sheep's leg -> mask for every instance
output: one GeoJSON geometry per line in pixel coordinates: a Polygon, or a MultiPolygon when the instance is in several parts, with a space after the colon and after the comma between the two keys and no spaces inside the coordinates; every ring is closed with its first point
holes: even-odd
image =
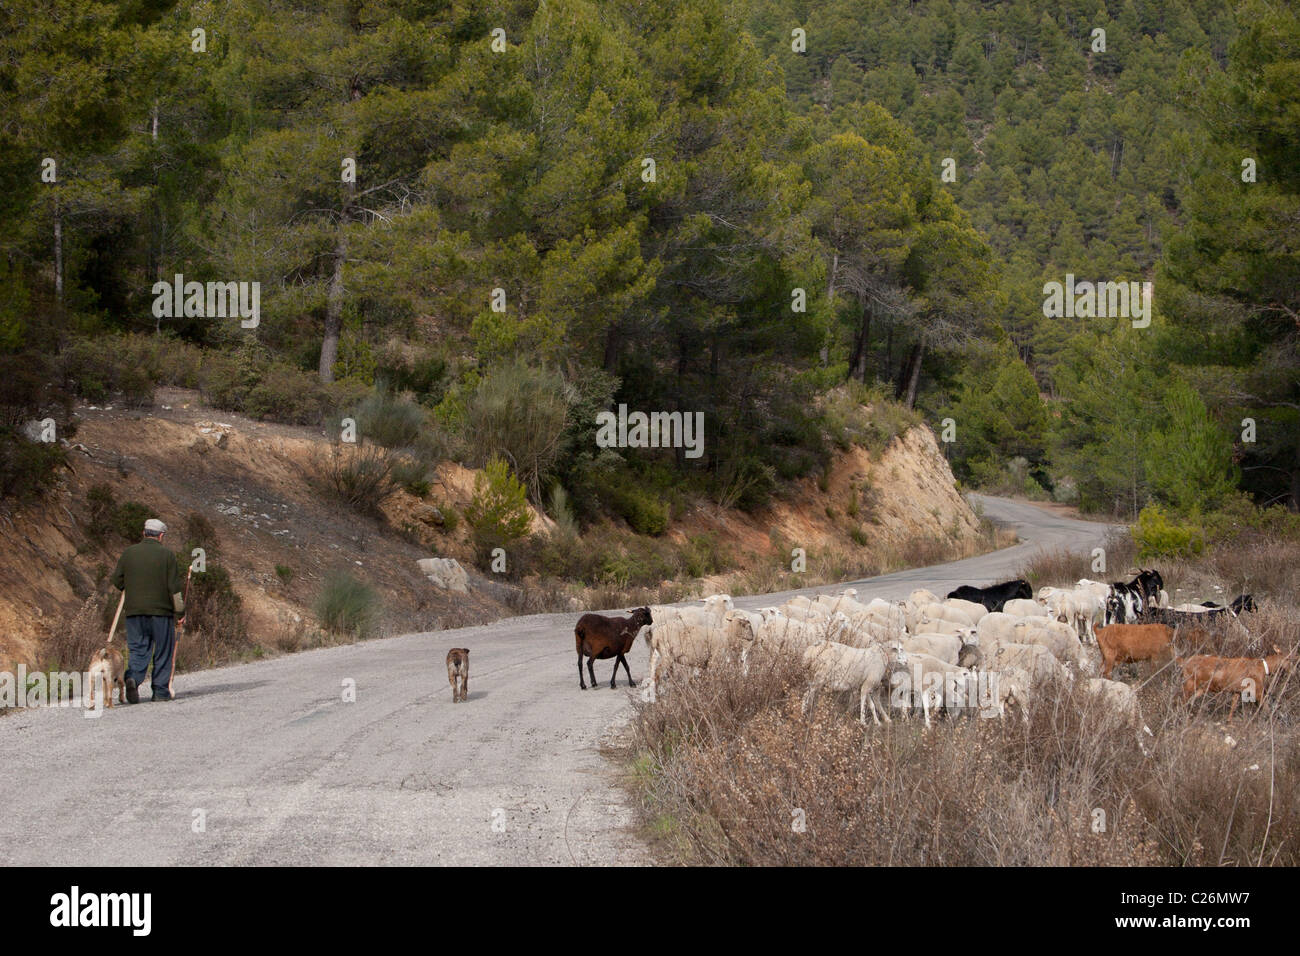
{"type": "Polygon", "coordinates": [[[634,687],[635,683],[630,676],[630,671],[624,654],[619,653],[615,660],[611,684],[611,689],[616,688],[616,680],[619,665],[621,661],[628,680],[628,687],[634,687]]]}
{"type": "MultiPolygon", "coordinates": [[[[886,691],[884,698],[881,702],[879,709],[885,723],[892,723],[892,719],[889,712],[889,705],[888,692],[886,691]]],[[[875,705],[875,701],[873,697],[872,702],[873,708],[875,705]]]]}
{"type": "Polygon", "coordinates": [[[656,699],[658,674],[660,657],[659,649],[652,649],[651,659],[649,666],[649,675],[646,690],[645,699],[650,703],[654,703],[656,699]]]}
{"type": "Polygon", "coordinates": [[[597,681],[594,674],[594,664],[595,656],[588,656],[587,661],[588,672],[591,679],[591,685],[594,690],[597,686],[597,681]]]}
{"type": "MultiPolygon", "coordinates": [[[[580,689],[587,689],[583,673],[583,654],[580,648],[578,651],[578,660],[577,664],[580,682],[580,689]]],[[[593,684],[594,682],[594,674],[593,676],[593,684]]]]}
{"type": "Polygon", "coordinates": [[[815,698],[815,687],[810,687],[808,691],[804,695],[801,712],[802,714],[806,715],[815,698]]]}

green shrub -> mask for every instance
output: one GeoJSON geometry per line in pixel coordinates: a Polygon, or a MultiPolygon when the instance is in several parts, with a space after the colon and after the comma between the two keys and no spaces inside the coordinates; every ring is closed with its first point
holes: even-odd
{"type": "Polygon", "coordinates": [[[294,571],[292,567],[281,564],[276,564],[275,571],[280,581],[286,586],[290,584],[294,575],[294,571]]]}
{"type": "Polygon", "coordinates": [[[428,495],[431,489],[431,483],[429,479],[429,468],[425,462],[416,457],[402,456],[395,459],[392,469],[392,480],[394,484],[403,488],[409,493],[417,497],[422,498],[428,495]]]}
{"type": "Polygon", "coordinates": [[[185,547],[185,554],[189,555],[195,547],[203,547],[210,557],[215,545],[215,529],[209,519],[200,512],[189,512],[182,523],[181,534],[185,547]]]}
{"type": "Polygon", "coordinates": [[[380,616],[380,598],[376,590],[347,571],[331,573],[325,580],[314,604],[314,610],[323,628],[335,633],[365,639],[377,633],[380,616]]]}
{"type": "Polygon", "coordinates": [[[727,563],[722,555],[716,535],[707,532],[690,537],[682,554],[683,568],[690,577],[703,577],[714,574],[724,569],[727,563]]]}
{"type": "Polygon", "coordinates": [[[444,518],[442,527],[445,532],[449,534],[454,533],[459,525],[460,516],[458,512],[449,504],[444,507],[439,508],[444,518]]]}
{"type": "Polygon", "coordinates": [[[107,544],[112,536],[131,542],[141,540],[145,520],[154,516],[149,508],[137,502],[129,501],[118,505],[110,485],[99,483],[88,489],[86,497],[89,513],[85,531],[91,539],[101,545],[107,544]]]}
{"type": "Polygon", "coordinates": [[[466,400],[464,426],[466,440],[476,453],[478,462],[499,456],[509,463],[535,501],[540,501],[543,479],[549,474],[558,452],[568,419],[570,400],[576,397],[559,373],[531,367],[520,361],[490,369],[466,400]]]}
{"type": "Polygon", "coordinates": [[[0,427],[0,498],[24,502],[38,499],[53,486],[60,467],[66,463],[66,450],[56,443],[33,442],[12,428],[0,427]]]}
{"type": "Polygon", "coordinates": [[[274,363],[262,369],[256,381],[247,391],[240,410],[251,417],[290,424],[317,425],[322,421],[330,405],[329,397],[314,373],[279,363],[274,363]]]}
{"type": "Polygon", "coordinates": [[[419,405],[395,395],[384,388],[377,389],[360,403],[355,412],[359,433],[366,439],[389,448],[409,448],[415,445],[426,423],[426,413],[419,405]]]}
{"type": "MultiPolygon", "coordinates": [[[[191,575],[186,596],[185,625],[186,638],[178,643],[177,668],[184,670],[227,663],[248,651],[251,645],[241,598],[235,590],[229,572],[223,567],[209,561],[205,572],[196,572],[191,575]]],[[[187,556],[178,556],[178,562],[183,570],[187,565],[187,556]]]]}
{"type": "Polygon", "coordinates": [[[1157,558],[1188,557],[1200,554],[1204,549],[1204,534],[1198,527],[1175,524],[1159,505],[1150,504],[1140,512],[1137,524],[1130,530],[1137,546],[1139,562],[1157,558]]]}
{"type": "Polygon", "coordinates": [[[505,547],[522,538],[528,533],[531,523],[524,486],[514,475],[504,460],[494,457],[476,477],[473,498],[465,510],[465,517],[470,526],[480,561],[485,561],[495,547],[505,547]]]}
{"type": "Polygon", "coordinates": [[[746,511],[753,511],[768,504],[777,487],[777,476],[774,468],[756,455],[746,455],[726,461],[720,466],[713,483],[713,498],[723,508],[737,507],[746,511]]]}
{"type": "Polygon", "coordinates": [[[549,502],[549,515],[556,525],[554,533],[559,535],[571,537],[578,535],[579,529],[568,494],[561,483],[557,481],[552,485],[549,502]]]}
{"type": "Polygon", "coordinates": [[[128,501],[117,507],[114,517],[114,529],[120,537],[133,542],[141,539],[143,534],[145,521],[153,516],[151,510],[146,506],[138,502],[128,501]]]}
{"type": "Polygon", "coordinates": [[[610,502],[616,511],[637,534],[660,535],[667,530],[669,520],[668,507],[651,493],[631,485],[619,485],[609,489],[610,502]]]}
{"type": "Polygon", "coordinates": [[[447,390],[448,368],[446,360],[433,353],[408,354],[411,350],[401,343],[391,343],[380,351],[375,372],[376,379],[385,381],[396,392],[410,392],[416,395],[420,403],[427,406],[437,405],[447,390]]]}

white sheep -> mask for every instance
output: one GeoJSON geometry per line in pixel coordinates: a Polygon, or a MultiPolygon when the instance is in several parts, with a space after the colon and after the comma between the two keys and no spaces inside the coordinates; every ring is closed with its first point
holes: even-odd
{"type": "Polygon", "coordinates": [[[906,616],[909,631],[919,633],[921,620],[926,617],[932,622],[943,621],[962,626],[974,626],[971,615],[962,610],[939,603],[913,607],[906,616]]]}
{"type": "Polygon", "coordinates": [[[711,615],[720,620],[726,612],[731,610],[735,607],[731,595],[721,594],[713,594],[702,599],[705,608],[711,615]]]}
{"type": "Polygon", "coordinates": [[[761,626],[752,630],[752,644],[763,648],[771,653],[787,656],[801,655],[806,647],[825,640],[830,629],[830,622],[809,623],[781,616],[764,620],[761,626]]]}
{"type": "Polygon", "coordinates": [[[908,689],[911,705],[919,700],[922,708],[925,728],[930,728],[929,714],[932,709],[941,709],[951,703],[958,708],[965,708],[968,703],[977,706],[977,675],[968,670],[926,654],[902,650],[896,660],[905,667],[905,673],[895,673],[892,694],[897,694],[900,687],[908,689]]]}
{"type": "Polygon", "coordinates": [[[803,621],[822,621],[829,620],[832,612],[826,607],[801,595],[797,595],[780,608],[781,613],[788,618],[803,621]]]}
{"type": "Polygon", "coordinates": [[[1085,671],[1091,670],[1091,664],[1084,652],[1083,647],[1074,628],[1070,625],[1051,620],[1034,618],[1021,621],[1013,627],[1011,643],[1026,644],[1042,644],[1062,663],[1071,664],[1085,671]]]}
{"type": "Polygon", "coordinates": [[[667,623],[671,621],[701,625],[718,624],[721,620],[721,615],[715,614],[711,608],[692,606],[682,608],[678,607],[651,605],[652,620],[657,623],[667,623]]]}
{"type": "Polygon", "coordinates": [[[942,602],[944,606],[954,608],[967,614],[973,625],[978,623],[990,611],[981,603],[953,598],[948,598],[942,602]]]}
{"type": "Polygon", "coordinates": [[[982,640],[982,649],[985,656],[985,663],[993,670],[1003,671],[1009,667],[1017,667],[1027,672],[1035,682],[1056,679],[1071,680],[1071,675],[1046,647],[1040,644],[1018,644],[1010,642],[996,642],[990,645],[984,645],[982,640]]]}
{"type": "Polygon", "coordinates": [[[1029,726],[1029,707],[1033,686],[1033,680],[1029,672],[1015,665],[1007,665],[1002,670],[989,674],[994,686],[997,716],[1003,717],[1008,703],[1014,703],[1020,711],[1024,725],[1029,726]]]}
{"type": "Polygon", "coordinates": [[[906,603],[918,606],[926,604],[936,604],[941,603],[941,599],[931,591],[924,589],[916,589],[908,597],[906,603]]]}
{"type": "Polygon", "coordinates": [[[742,650],[749,635],[747,618],[733,617],[720,624],[711,621],[706,623],[694,622],[681,619],[657,620],[647,629],[646,639],[651,649],[649,675],[643,695],[648,702],[656,701],[658,683],[661,675],[677,665],[705,668],[714,662],[729,658],[742,650]]]}
{"type": "Polygon", "coordinates": [[[922,633],[959,634],[972,634],[977,633],[977,627],[969,624],[940,619],[932,619],[927,615],[922,615],[911,632],[918,634],[922,633]]]}
{"type": "Polygon", "coordinates": [[[876,643],[884,643],[900,640],[906,636],[906,629],[900,626],[884,624],[869,618],[860,618],[849,621],[843,637],[838,639],[843,643],[861,647],[876,643]]]}
{"type": "MultiPolygon", "coordinates": [[[[804,713],[808,710],[818,691],[824,688],[834,691],[857,691],[859,699],[859,722],[865,725],[866,707],[870,705],[873,719],[878,727],[881,723],[873,696],[888,672],[891,655],[886,648],[876,645],[866,648],[856,648],[830,641],[809,645],[803,652],[803,660],[811,669],[810,686],[803,703],[804,713]]],[[[886,722],[892,722],[887,706],[881,706],[886,722]]]]}
{"type": "Polygon", "coordinates": [[[1012,599],[1005,602],[1002,612],[1023,617],[1050,617],[1052,613],[1048,607],[1033,600],[1025,599],[1012,599]]]}
{"type": "Polygon", "coordinates": [[[1026,619],[1003,612],[992,612],[983,617],[975,629],[980,638],[981,645],[986,647],[991,643],[997,641],[1013,641],[1014,626],[1026,619]]]}
{"type": "Polygon", "coordinates": [[[925,654],[955,665],[962,648],[967,642],[962,635],[933,633],[925,633],[902,639],[901,644],[903,649],[910,654],[925,654]]]}

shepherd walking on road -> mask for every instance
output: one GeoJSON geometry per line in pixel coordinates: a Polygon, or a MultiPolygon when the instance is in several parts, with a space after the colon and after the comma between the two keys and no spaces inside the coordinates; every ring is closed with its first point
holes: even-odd
{"type": "Polygon", "coordinates": [[[124,608],[129,659],[124,682],[127,703],[139,703],[138,690],[152,661],[152,701],[167,701],[173,698],[171,687],[176,643],[176,624],[184,622],[184,605],[182,575],[175,555],[161,543],[168,528],[162,521],[152,518],[145,522],[143,540],[125,549],[112,575],[112,583],[119,590],[124,590],[124,608]]]}

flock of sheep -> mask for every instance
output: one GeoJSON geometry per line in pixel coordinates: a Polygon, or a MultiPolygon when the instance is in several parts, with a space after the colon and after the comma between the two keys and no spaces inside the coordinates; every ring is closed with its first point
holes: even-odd
{"type": "MultiPolygon", "coordinates": [[[[1097,669],[1084,644],[1095,641],[1095,625],[1105,622],[1111,586],[1083,580],[1073,589],[1043,588],[1035,601],[1027,583],[1017,581],[986,590],[1026,596],[979,602],[953,597],[944,600],[922,588],[896,604],[878,598],[862,604],[852,588],[837,595],[795,596],[783,606],[750,612],[735,608],[729,595],[711,595],[699,607],[642,609],[651,620],[645,635],[652,654],[643,699],[654,702],[661,681],[675,667],[705,668],[721,660],[737,660],[747,669],[754,655],[800,657],[809,667],[811,682],[804,704],[806,710],[820,690],[857,693],[859,720],[865,725],[868,708],[876,724],[890,720],[890,709],[920,709],[929,728],[931,713],[942,710],[1000,718],[1012,704],[1027,722],[1029,696],[1042,681],[1086,679],[1085,688],[1141,736],[1144,731],[1134,688],[1121,682],[1090,676],[1097,669]]],[[[968,589],[987,599],[984,589],[968,589]]]]}

